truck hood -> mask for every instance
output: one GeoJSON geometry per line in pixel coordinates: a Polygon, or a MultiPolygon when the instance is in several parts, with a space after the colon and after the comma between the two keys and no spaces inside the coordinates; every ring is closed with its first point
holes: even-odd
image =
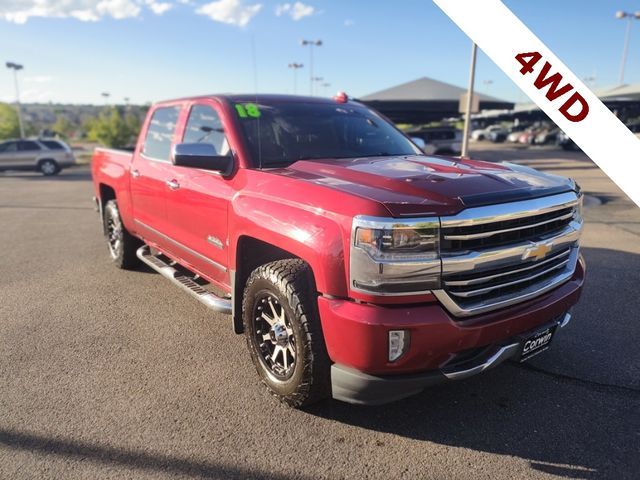
{"type": "Polygon", "coordinates": [[[279,174],[360,196],[383,204],[393,216],[446,215],[454,214],[468,207],[523,200],[573,190],[576,185],[567,178],[542,173],[527,167],[508,163],[499,163],[417,155],[413,156],[396,156],[299,161],[285,168],[271,171],[279,174]]]}

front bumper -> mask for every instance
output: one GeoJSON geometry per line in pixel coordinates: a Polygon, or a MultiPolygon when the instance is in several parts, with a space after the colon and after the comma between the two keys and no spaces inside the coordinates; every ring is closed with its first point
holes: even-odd
{"type": "MultiPolygon", "coordinates": [[[[411,395],[430,385],[448,380],[446,367],[463,354],[479,352],[489,358],[516,337],[554,322],[562,322],[565,315],[580,297],[585,275],[584,263],[581,258],[572,278],[548,293],[522,303],[496,311],[465,318],[454,318],[438,302],[412,306],[382,306],[324,297],[317,300],[328,353],[333,363],[332,371],[333,397],[353,403],[383,403],[411,395]],[[411,341],[408,350],[396,362],[388,362],[388,330],[409,329],[411,341]]],[[[514,348],[502,353],[489,367],[474,369],[476,374],[520,353],[514,348]]]]}
{"type": "MultiPolygon", "coordinates": [[[[474,357],[459,364],[447,365],[440,369],[419,374],[415,374],[392,376],[378,376],[367,374],[351,368],[336,364],[332,365],[331,370],[332,394],[335,399],[355,404],[376,405],[392,402],[418,393],[426,387],[450,381],[465,379],[497,366],[507,360],[519,357],[522,350],[522,342],[517,339],[511,339],[503,344],[487,348],[474,357]]],[[[564,328],[569,322],[572,314],[567,313],[554,323],[560,328],[564,328]]]]}

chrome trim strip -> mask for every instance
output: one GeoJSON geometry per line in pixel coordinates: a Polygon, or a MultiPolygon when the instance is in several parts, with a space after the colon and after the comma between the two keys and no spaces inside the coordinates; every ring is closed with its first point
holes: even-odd
{"type": "Polygon", "coordinates": [[[466,209],[456,215],[447,217],[441,217],[442,229],[453,227],[470,226],[482,224],[498,222],[548,213],[553,211],[571,207],[575,207],[579,204],[579,200],[577,196],[573,191],[561,194],[529,200],[466,209]]]}
{"type": "Polygon", "coordinates": [[[500,297],[493,299],[488,303],[481,301],[466,307],[461,306],[453,300],[445,290],[433,290],[432,292],[448,311],[457,317],[465,317],[495,310],[529,300],[548,292],[571,279],[575,270],[579,256],[579,251],[578,247],[573,247],[569,264],[565,267],[565,271],[559,275],[524,290],[517,295],[500,297]]]}
{"type": "Polygon", "coordinates": [[[570,260],[569,258],[561,263],[529,277],[527,278],[499,284],[488,287],[462,292],[455,292],[449,291],[449,294],[458,297],[467,298],[472,297],[498,289],[519,284],[524,283],[566,266],[570,260]]]}
{"type": "Polygon", "coordinates": [[[163,233],[150,226],[143,222],[137,219],[134,219],[134,222],[151,231],[160,236],[164,239],[170,242],[176,246],[208,263],[217,268],[225,272],[227,271],[227,268],[211,259],[197,252],[175,240],[163,233]]]}
{"type": "Polygon", "coordinates": [[[526,267],[520,268],[497,274],[474,278],[469,280],[451,281],[452,280],[447,281],[446,279],[443,281],[445,286],[462,286],[473,285],[486,282],[502,276],[506,276],[522,272],[533,269],[545,264],[564,257],[570,254],[570,249],[560,254],[542,261],[537,261],[532,265],[526,267]]]}
{"type": "Polygon", "coordinates": [[[556,221],[569,219],[574,216],[574,212],[573,212],[544,221],[533,224],[524,225],[512,228],[498,230],[466,235],[444,235],[444,239],[449,240],[468,240],[489,238],[490,237],[498,234],[512,232],[545,225],[556,221]]]}
{"type": "Polygon", "coordinates": [[[470,368],[459,370],[443,368],[441,370],[442,374],[449,380],[461,380],[473,376],[498,365],[508,359],[515,356],[518,352],[520,348],[520,343],[513,343],[500,348],[486,360],[480,364],[470,368]]]}

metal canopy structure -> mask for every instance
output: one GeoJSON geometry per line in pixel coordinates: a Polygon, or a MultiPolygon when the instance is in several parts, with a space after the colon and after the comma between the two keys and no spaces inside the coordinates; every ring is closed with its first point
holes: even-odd
{"type": "MultiPolygon", "coordinates": [[[[367,95],[357,100],[379,111],[396,123],[421,124],[459,116],[459,108],[461,96],[467,93],[466,89],[450,84],[426,77],[418,79],[367,95]]],[[[480,110],[511,110],[515,104],[497,98],[478,93],[480,110]]]]}

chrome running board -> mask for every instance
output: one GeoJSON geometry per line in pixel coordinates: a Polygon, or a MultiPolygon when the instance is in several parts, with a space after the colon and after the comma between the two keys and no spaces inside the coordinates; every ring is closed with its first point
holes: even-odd
{"type": "Polygon", "coordinates": [[[144,245],[137,250],[136,254],[139,259],[151,268],[166,278],[196,299],[212,310],[221,313],[228,314],[232,314],[232,304],[231,300],[220,297],[202,287],[191,278],[180,272],[156,256],[151,253],[148,245],[144,245]]]}

